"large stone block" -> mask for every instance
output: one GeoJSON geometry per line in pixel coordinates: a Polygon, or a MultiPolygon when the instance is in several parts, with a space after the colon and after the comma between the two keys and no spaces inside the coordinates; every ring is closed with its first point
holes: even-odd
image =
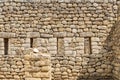
{"type": "Polygon", "coordinates": [[[3,38],[11,38],[16,37],[15,33],[2,32],[0,32],[0,37],[3,38]]]}
{"type": "Polygon", "coordinates": [[[57,32],[53,33],[54,37],[65,37],[66,36],[66,32],[57,32]]]}
{"type": "Polygon", "coordinates": [[[95,34],[91,32],[83,32],[79,34],[81,35],[79,36],[84,37],[93,37],[95,34]]]}
{"type": "Polygon", "coordinates": [[[27,32],[27,37],[32,38],[40,37],[40,33],[38,32],[27,32]]]}
{"type": "Polygon", "coordinates": [[[25,78],[25,80],[41,80],[41,78],[25,78]]]}

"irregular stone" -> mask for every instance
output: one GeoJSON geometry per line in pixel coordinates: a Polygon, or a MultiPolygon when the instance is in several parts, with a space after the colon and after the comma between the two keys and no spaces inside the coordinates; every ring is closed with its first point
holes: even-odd
{"type": "Polygon", "coordinates": [[[88,72],[91,73],[95,72],[95,69],[93,68],[88,68],[88,72]]]}
{"type": "Polygon", "coordinates": [[[102,69],[97,69],[96,72],[103,73],[105,71],[102,69]]]}
{"type": "Polygon", "coordinates": [[[50,68],[49,66],[45,66],[41,68],[41,71],[43,72],[47,72],[51,69],[50,68]]]}

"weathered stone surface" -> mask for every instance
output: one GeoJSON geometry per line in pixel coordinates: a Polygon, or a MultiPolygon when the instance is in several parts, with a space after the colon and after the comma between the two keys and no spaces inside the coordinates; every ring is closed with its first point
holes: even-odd
{"type": "Polygon", "coordinates": [[[103,69],[99,69],[97,70],[96,71],[96,72],[103,73],[103,69]]]}
{"type": "Polygon", "coordinates": [[[33,79],[38,80],[42,80],[44,78],[47,80],[48,79],[49,80],[51,77],[51,66],[50,59],[50,55],[45,53],[43,54],[39,52],[37,52],[37,53],[31,50],[27,50],[26,52],[25,50],[25,54],[26,54],[27,53],[27,56],[25,55],[25,69],[25,73],[26,79],[30,80],[33,79]],[[32,57],[35,56],[37,57],[37,59],[32,57]],[[28,53],[30,51],[32,52],[28,53]],[[31,57],[29,57],[30,54],[31,57]]]}
{"type": "Polygon", "coordinates": [[[39,78],[25,78],[25,80],[42,80],[39,78]]]}
{"type": "Polygon", "coordinates": [[[93,37],[95,35],[91,32],[83,32],[79,34],[81,35],[79,36],[84,37],[93,37]]]}
{"type": "Polygon", "coordinates": [[[41,68],[41,71],[44,72],[48,72],[49,71],[51,67],[49,66],[45,66],[41,68]]]}
{"type": "Polygon", "coordinates": [[[27,32],[27,37],[31,38],[40,37],[40,36],[39,32],[27,32]]]}
{"type": "Polygon", "coordinates": [[[90,68],[89,67],[88,72],[92,73],[90,72],[95,72],[95,69],[94,68],[90,68]]]}
{"type": "Polygon", "coordinates": [[[13,80],[13,79],[24,80],[39,80],[78,80],[82,78],[82,80],[86,80],[92,76],[101,76],[103,77],[111,75],[111,71],[114,70],[113,73],[116,78],[119,78],[119,73],[120,75],[119,68],[120,67],[119,60],[119,35],[120,31],[118,26],[117,28],[115,23],[119,24],[118,23],[119,17],[117,18],[119,10],[119,5],[120,1],[116,0],[0,0],[0,58],[0,79],[13,80]],[[22,51],[29,48],[36,48],[40,50],[35,53],[31,50],[24,52],[22,51]],[[110,44],[109,48],[107,44],[110,37],[114,43],[110,44]],[[7,50],[9,55],[3,55],[7,50]],[[112,38],[111,35],[112,30],[114,35],[112,38]],[[52,55],[52,60],[50,60],[50,56],[48,54],[52,55]],[[5,38],[8,38],[8,41],[5,41],[5,38]],[[8,46],[4,45],[8,42],[8,46]],[[84,38],[88,38],[87,40],[84,38]]]}
{"type": "Polygon", "coordinates": [[[11,38],[16,37],[15,33],[12,33],[0,32],[0,37],[3,38],[11,38]]]}
{"type": "Polygon", "coordinates": [[[65,37],[66,36],[66,32],[57,32],[53,33],[54,35],[54,37],[65,37]]]}

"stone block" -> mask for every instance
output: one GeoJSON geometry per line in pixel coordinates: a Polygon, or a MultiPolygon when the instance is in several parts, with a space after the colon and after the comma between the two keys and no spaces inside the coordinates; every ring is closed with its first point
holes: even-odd
{"type": "Polygon", "coordinates": [[[93,68],[88,68],[88,72],[91,73],[95,72],[95,69],[93,68]]]}
{"type": "Polygon", "coordinates": [[[11,75],[6,75],[6,78],[10,78],[9,79],[14,77],[11,75]]]}
{"type": "Polygon", "coordinates": [[[80,36],[83,37],[93,37],[94,35],[94,33],[90,32],[84,32],[80,33],[80,36]]]}
{"type": "Polygon", "coordinates": [[[20,61],[17,61],[16,65],[20,66],[24,64],[20,61]]]}
{"type": "Polygon", "coordinates": [[[25,78],[25,80],[41,80],[41,78],[25,78]]]}
{"type": "Polygon", "coordinates": [[[43,73],[39,72],[37,73],[33,73],[33,77],[36,78],[49,78],[50,77],[50,73],[49,72],[45,73],[47,72],[41,72],[43,73]]]}
{"type": "Polygon", "coordinates": [[[53,33],[54,37],[65,37],[66,36],[66,32],[57,32],[53,33]]]}
{"type": "Polygon", "coordinates": [[[60,0],[57,2],[64,2],[64,0],[60,0]]]}
{"type": "Polygon", "coordinates": [[[95,2],[104,2],[104,0],[95,0],[95,2]]]}
{"type": "Polygon", "coordinates": [[[27,32],[27,37],[29,38],[33,38],[40,37],[40,33],[38,32],[27,32]]]}
{"type": "Polygon", "coordinates": [[[97,69],[96,72],[101,73],[105,72],[104,71],[103,69],[97,69]]]}
{"type": "Polygon", "coordinates": [[[36,63],[35,61],[35,66],[39,66],[37,67],[42,66],[46,66],[46,65],[45,61],[37,61],[36,63]]]}
{"type": "Polygon", "coordinates": [[[50,44],[52,42],[56,43],[57,41],[57,39],[55,38],[49,38],[49,40],[50,44]]]}
{"type": "Polygon", "coordinates": [[[16,37],[15,33],[2,32],[0,32],[0,38],[12,38],[16,37]]]}
{"type": "Polygon", "coordinates": [[[43,66],[41,69],[42,72],[46,72],[50,71],[51,67],[49,66],[43,66]]]}
{"type": "Polygon", "coordinates": [[[0,79],[4,79],[6,77],[4,75],[0,75],[0,79]]]}
{"type": "Polygon", "coordinates": [[[98,26],[98,29],[101,30],[106,30],[107,28],[107,26],[98,26]]]}
{"type": "Polygon", "coordinates": [[[20,78],[17,74],[16,76],[15,74],[14,79],[20,79],[20,78]]]}
{"type": "Polygon", "coordinates": [[[41,34],[40,36],[44,38],[50,38],[54,36],[50,34],[49,34],[41,34]]]}
{"type": "Polygon", "coordinates": [[[99,42],[101,40],[97,37],[92,37],[92,39],[91,40],[95,42],[99,42]]]}
{"type": "Polygon", "coordinates": [[[55,46],[51,46],[53,47],[47,47],[48,50],[52,51],[57,50],[57,47],[55,46]]]}
{"type": "Polygon", "coordinates": [[[1,68],[1,71],[5,72],[9,71],[8,70],[7,66],[6,68],[1,68]]]}

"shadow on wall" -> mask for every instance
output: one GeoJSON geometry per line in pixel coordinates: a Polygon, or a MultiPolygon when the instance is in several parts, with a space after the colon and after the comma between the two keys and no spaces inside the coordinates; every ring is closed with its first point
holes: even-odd
{"type": "MultiPolygon", "coordinates": [[[[111,30],[105,42],[105,45],[103,47],[106,51],[107,52],[102,52],[101,50],[100,54],[101,53],[107,58],[105,59],[102,57],[99,58],[99,61],[105,61],[101,63],[108,65],[106,66],[110,65],[111,67],[110,71],[111,69],[111,75],[110,76],[106,76],[106,74],[105,76],[101,76],[97,75],[97,73],[94,75],[93,73],[89,74],[92,76],[86,76],[82,77],[84,76],[80,76],[76,79],[79,80],[120,80],[120,71],[117,70],[120,70],[120,63],[119,61],[118,65],[116,65],[116,61],[115,60],[119,58],[117,57],[120,56],[120,52],[119,54],[120,50],[120,37],[119,39],[120,35],[120,20],[116,21],[116,22],[111,29],[111,30]],[[106,64],[106,62],[111,62],[108,64],[106,64]]],[[[105,72],[101,73],[101,74],[105,74],[104,73],[105,72]]],[[[90,63],[92,62],[87,62],[90,63]]],[[[120,61],[120,57],[119,59],[120,61]]]]}
{"type": "Polygon", "coordinates": [[[113,56],[112,58],[113,58],[111,65],[113,66],[112,74],[114,74],[112,76],[118,79],[114,79],[116,80],[119,79],[120,80],[120,70],[119,72],[120,68],[120,5],[118,11],[118,15],[117,19],[118,19],[112,28],[109,34],[109,35],[106,40],[106,47],[108,48],[108,52],[111,52],[113,56]]]}
{"type": "Polygon", "coordinates": [[[107,52],[103,53],[99,53],[99,54],[104,56],[99,56],[99,55],[93,56],[94,54],[83,56],[75,57],[77,56],[60,56],[56,55],[53,59],[55,60],[52,60],[52,65],[54,68],[53,72],[51,73],[55,74],[52,76],[56,79],[54,80],[63,80],[64,78],[64,77],[71,80],[73,79],[74,80],[113,80],[111,76],[112,76],[111,74],[112,70],[112,66],[111,65],[110,66],[112,57],[110,54],[109,56],[107,52]]]}

